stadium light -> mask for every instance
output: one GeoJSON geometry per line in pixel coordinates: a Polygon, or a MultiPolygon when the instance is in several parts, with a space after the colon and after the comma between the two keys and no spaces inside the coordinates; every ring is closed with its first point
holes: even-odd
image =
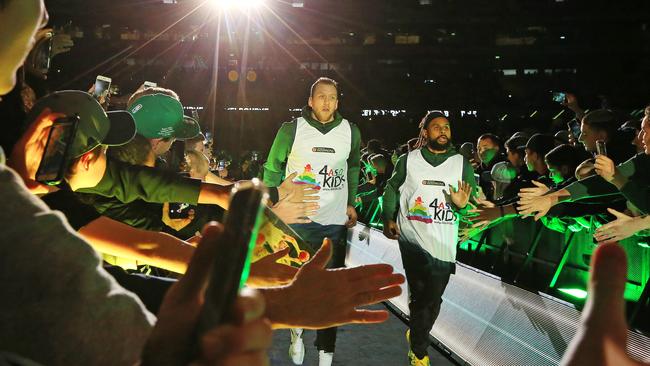
{"type": "Polygon", "coordinates": [[[245,9],[254,8],[259,6],[263,4],[264,0],[210,0],[213,6],[220,9],[229,9],[234,8],[245,9]]]}

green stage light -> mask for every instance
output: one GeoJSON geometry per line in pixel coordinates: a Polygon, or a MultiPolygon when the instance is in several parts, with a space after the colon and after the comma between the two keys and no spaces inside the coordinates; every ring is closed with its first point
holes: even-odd
{"type": "Polygon", "coordinates": [[[584,299],[588,296],[586,291],[582,289],[572,288],[559,288],[558,291],[562,292],[576,298],[580,299],[584,299]]]}

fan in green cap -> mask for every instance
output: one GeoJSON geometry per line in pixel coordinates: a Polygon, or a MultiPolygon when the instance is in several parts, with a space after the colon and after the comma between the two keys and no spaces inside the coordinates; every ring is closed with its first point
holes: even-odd
{"type": "Polygon", "coordinates": [[[137,132],[146,138],[151,139],[165,139],[174,138],[180,140],[188,139],[197,136],[200,132],[200,127],[197,121],[183,114],[183,108],[180,102],[176,99],[167,95],[161,94],[154,94],[150,95],[145,95],[139,98],[129,107],[129,111],[134,117],[136,124],[137,132]]]}

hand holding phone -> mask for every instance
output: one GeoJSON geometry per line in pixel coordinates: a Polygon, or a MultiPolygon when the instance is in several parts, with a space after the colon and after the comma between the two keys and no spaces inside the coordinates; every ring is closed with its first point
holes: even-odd
{"type": "Polygon", "coordinates": [[[67,163],[70,158],[70,149],[74,140],[76,130],[80,117],[76,116],[61,118],[55,120],[50,130],[42,158],[36,174],[36,181],[49,185],[57,185],[63,180],[67,163]]]}
{"type": "Polygon", "coordinates": [[[261,222],[262,216],[268,197],[266,189],[258,179],[235,184],[231,196],[229,208],[226,214],[224,229],[221,240],[227,241],[230,245],[224,245],[218,254],[214,258],[210,280],[205,295],[205,301],[200,315],[196,333],[197,339],[206,331],[218,325],[233,322],[232,309],[236,296],[247,280],[250,268],[251,253],[256,241],[261,222]]]}
{"type": "Polygon", "coordinates": [[[98,75],[95,82],[92,94],[97,100],[105,99],[109,92],[112,79],[106,76],[98,75]]]}
{"type": "Polygon", "coordinates": [[[607,156],[606,144],[604,140],[598,140],[597,139],[596,144],[597,155],[600,155],[607,156]]]}

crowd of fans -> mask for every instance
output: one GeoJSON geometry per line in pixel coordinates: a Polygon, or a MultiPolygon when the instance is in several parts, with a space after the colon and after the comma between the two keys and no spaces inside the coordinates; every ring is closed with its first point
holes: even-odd
{"type": "MultiPolygon", "coordinates": [[[[143,86],[132,94],[124,110],[112,111],[109,102],[82,91],[59,91],[43,96],[27,84],[32,67],[23,67],[37,33],[49,20],[42,0],[1,0],[0,7],[0,116],[3,128],[0,155],[0,185],[4,206],[0,218],[3,224],[0,246],[0,361],[9,364],[153,364],[265,365],[273,328],[323,329],[349,323],[375,323],[387,320],[388,312],[359,309],[399,295],[404,277],[382,264],[335,270],[325,269],[333,246],[328,241],[300,270],[277,262],[288,250],[254,261],[247,285],[258,291],[243,291],[236,299],[234,323],[208,330],[195,345],[192,341],[213,257],[231,243],[225,242],[220,225],[233,182],[262,177],[264,153],[250,150],[236,159],[216,149],[211,140],[201,133],[198,121],[183,115],[182,99],[171,89],[143,86]],[[35,178],[53,125],[60,119],[75,116],[79,121],[60,184],[47,186],[35,178]],[[172,217],[171,207],[175,202],[193,206],[185,217],[172,217]],[[141,274],[142,265],[160,269],[162,277],[141,274]],[[173,149],[174,141],[182,141],[182,149],[173,149]]],[[[591,215],[605,215],[605,206],[617,219],[601,227],[595,238],[604,243],[624,238],[650,226],[645,216],[648,210],[645,164],[650,150],[650,108],[642,121],[628,120],[609,110],[596,110],[577,115],[581,134],[559,132],[555,135],[518,133],[504,141],[494,134],[482,135],[475,145],[459,145],[459,150],[472,162],[480,189],[475,196],[473,215],[467,215],[479,231],[503,219],[521,215],[554,216],[550,206],[581,204],[573,201],[590,196],[601,207],[591,215]],[[613,210],[610,196],[616,194],[619,212],[613,210]],[[603,141],[608,153],[596,151],[603,141]]],[[[381,216],[381,197],[399,156],[418,147],[418,137],[389,152],[376,140],[368,141],[361,157],[363,172],[356,201],[360,216],[369,222],[381,216]]],[[[271,209],[284,223],[297,223],[316,209],[308,186],[295,184],[290,177],[271,190],[271,209]]],[[[591,364],[579,349],[596,338],[586,334],[567,358],[578,364],[591,364]]],[[[617,302],[622,294],[597,282],[595,300],[617,302]]],[[[603,247],[610,255],[593,275],[599,275],[621,257],[615,248],[603,247]]],[[[564,208],[559,216],[571,217],[564,208]]]]}

